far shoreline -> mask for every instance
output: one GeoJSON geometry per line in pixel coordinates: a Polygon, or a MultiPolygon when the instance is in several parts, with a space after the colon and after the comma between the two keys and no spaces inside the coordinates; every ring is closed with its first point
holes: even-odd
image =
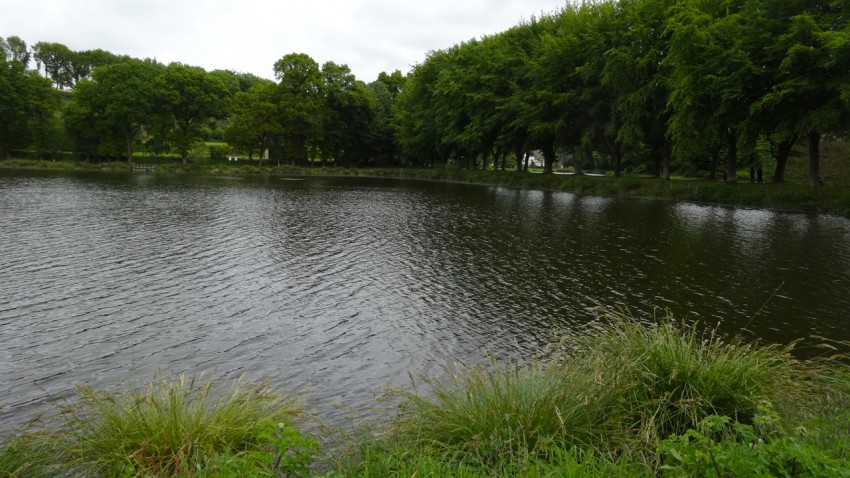
{"type": "MultiPolygon", "coordinates": [[[[272,161],[262,165],[203,162],[186,165],[171,163],[136,163],[149,165],[148,170],[137,174],[160,174],[217,176],[361,177],[407,179],[571,193],[582,195],[644,199],[656,199],[714,205],[772,210],[785,212],[831,214],[850,218],[850,188],[830,185],[816,188],[805,185],[785,183],[752,184],[746,181],[728,184],[721,181],[695,178],[675,178],[668,180],[638,175],[627,175],[617,178],[610,175],[592,174],[544,174],[511,170],[471,170],[454,167],[410,168],[346,168],[334,166],[313,167],[279,166],[272,161]]],[[[0,162],[0,169],[13,170],[100,172],[133,173],[132,164],[122,162],[100,163],[87,163],[76,161],[47,161],[10,159],[0,162]]]]}

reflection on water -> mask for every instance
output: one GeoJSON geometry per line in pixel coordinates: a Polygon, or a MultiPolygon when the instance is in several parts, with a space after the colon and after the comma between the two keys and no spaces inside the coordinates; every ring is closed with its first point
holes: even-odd
{"type": "MultiPolygon", "coordinates": [[[[370,404],[386,385],[406,385],[408,372],[439,373],[443,364],[484,362],[491,352],[499,356],[530,357],[557,332],[579,331],[596,315],[588,308],[597,303],[628,307],[640,319],[649,321],[660,308],[752,337],[783,342],[812,334],[849,340],[850,220],[676,203],[577,196],[570,194],[386,180],[354,179],[208,178],[1,172],[0,177],[0,343],[0,422],[20,422],[72,392],[76,383],[115,388],[130,374],[140,382],[160,373],[201,372],[214,379],[247,372],[289,389],[310,390],[319,406],[335,403],[351,406],[370,404]]],[[[343,412],[325,408],[324,414],[333,421],[343,412]]]]}

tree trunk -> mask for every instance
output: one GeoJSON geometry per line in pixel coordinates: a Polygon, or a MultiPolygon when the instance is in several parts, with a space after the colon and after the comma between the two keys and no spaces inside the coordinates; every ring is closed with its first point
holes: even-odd
{"type": "Polygon", "coordinates": [[[822,186],[819,171],[819,158],[820,160],[819,146],[821,134],[817,131],[810,131],[807,136],[808,142],[809,168],[809,175],[808,184],[813,187],[822,186]]]}
{"type": "Polygon", "coordinates": [[[524,163],[523,170],[523,171],[527,172],[529,168],[530,154],[530,152],[526,152],[525,155],[523,165],[524,163]]]}
{"type": "Polygon", "coordinates": [[[522,172],[523,170],[523,154],[521,146],[514,149],[515,160],[516,162],[516,168],[517,172],[522,172]]]}
{"type": "Polygon", "coordinates": [[[133,164],[133,154],[132,141],[133,135],[131,131],[127,131],[125,134],[125,143],[127,156],[127,160],[128,164],[133,164]]]}
{"type": "Polygon", "coordinates": [[[553,165],[555,161],[555,146],[546,146],[542,151],[544,159],[544,174],[551,174],[553,171],[553,165]]]}
{"type": "Polygon", "coordinates": [[[506,152],[503,150],[500,154],[500,164],[501,162],[500,168],[501,172],[506,170],[506,152]]]}
{"type": "Polygon", "coordinates": [[[717,170],[719,162],[719,151],[715,150],[712,154],[710,167],[709,178],[711,180],[716,180],[717,174],[717,170]]]}
{"type": "Polygon", "coordinates": [[[780,183],[784,182],[785,170],[790,152],[796,140],[796,135],[789,139],[781,141],[778,146],[776,167],[773,181],[776,183],[780,183]]]}
{"type": "Polygon", "coordinates": [[[621,177],[621,155],[619,151],[620,150],[617,150],[613,152],[614,167],[614,177],[618,177],[617,178],[621,177]]]}
{"type": "Polygon", "coordinates": [[[730,132],[726,133],[727,145],[727,155],[725,181],[728,183],[737,183],[737,134],[730,132]]]}
{"type": "Polygon", "coordinates": [[[661,145],[658,152],[658,155],[660,159],[660,166],[659,177],[664,180],[669,180],[671,171],[670,161],[671,157],[671,146],[669,142],[665,140],[661,145]]]}

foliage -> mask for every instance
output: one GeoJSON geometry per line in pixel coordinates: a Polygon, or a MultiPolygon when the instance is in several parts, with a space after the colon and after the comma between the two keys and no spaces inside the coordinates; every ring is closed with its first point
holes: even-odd
{"type": "Polygon", "coordinates": [[[72,102],[67,106],[66,121],[77,143],[78,150],[96,156],[118,156],[122,150],[128,162],[132,162],[134,141],[144,128],[161,118],[156,87],[156,80],[161,71],[161,66],[152,63],[139,61],[126,62],[99,68],[93,72],[92,80],[81,81],[77,86],[72,102]]]}
{"type": "Polygon", "coordinates": [[[709,416],[702,420],[695,429],[689,429],[684,434],[671,436],[664,441],[660,448],[666,460],[662,467],[663,475],[719,477],[731,476],[742,477],[748,476],[819,477],[850,477],[850,462],[846,457],[838,458],[831,456],[821,448],[805,441],[806,430],[801,428],[793,435],[773,426],[778,418],[773,414],[757,416],[754,425],[740,423],[727,416],[709,416]]]}
{"type": "MultiPolygon", "coordinates": [[[[64,119],[82,157],[131,158],[136,142],[145,142],[157,155],[174,148],[186,162],[189,149],[195,141],[223,138],[253,158],[253,152],[269,150],[273,159],[294,165],[393,166],[456,166],[469,169],[526,169],[529,156],[542,159],[546,174],[560,161],[580,175],[583,169],[613,170],[613,175],[644,173],[667,179],[680,174],[715,179],[720,170],[726,182],[736,182],[739,165],[771,166],[773,182],[783,182],[791,148],[800,142],[808,147],[808,185],[822,185],[820,144],[825,136],[845,138],[850,128],[850,34],[845,3],[795,0],[732,0],[717,2],[686,0],[609,0],[566,5],[558,11],[533,17],[507,30],[431,52],[407,74],[382,72],[370,85],[356,79],[347,66],[328,61],[321,66],[306,53],[285,54],[274,65],[276,84],[250,74],[223,70],[210,72],[177,63],[167,66],[152,82],[136,83],[135,75],[124,75],[127,85],[111,85],[118,93],[114,99],[94,91],[107,89],[102,70],[155,60],[137,60],[101,50],[74,51],[59,43],[39,42],[30,49],[16,35],[0,42],[3,61],[37,77],[40,72],[58,88],[74,92],[64,119]],[[758,155],[762,144],[768,144],[772,159],[758,155]]],[[[27,122],[25,89],[12,84],[0,78],[0,107],[8,124],[1,137],[7,153],[18,148],[56,153],[62,142],[35,141],[61,130],[61,118],[45,121],[57,107],[38,99],[41,122],[27,122]]]]}
{"type": "Polygon", "coordinates": [[[257,437],[261,443],[265,444],[263,449],[246,451],[235,453],[226,453],[212,457],[194,476],[198,478],[226,476],[274,477],[283,476],[287,477],[310,476],[311,466],[319,450],[319,444],[316,439],[302,433],[287,423],[278,423],[276,428],[262,433],[257,437]]]}
{"type": "Polygon", "coordinates": [[[0,59],[0,155],[7,155],[18,149],[37,148],[42,139],[53,134],[52,128],[54,112],[58,109],[59,101],[58,95],[50,86],[50,82],[33,72],[26,70],[23,61],[16,59],[16,52],[11,52],[8,62],[4,51],[0,59]]]}
{"type": "Polygon", "coordinates": [[[186,165],[193,144],[203,139],[202,129],[204,122],[211,118],[224,116],[231,93],[217,76],[209,74],[201,68],[176,63],[172,63],[158,76],[156,96],[160,99],[161,107],[171,115],[176,126],[175,147],[186,165]]]}

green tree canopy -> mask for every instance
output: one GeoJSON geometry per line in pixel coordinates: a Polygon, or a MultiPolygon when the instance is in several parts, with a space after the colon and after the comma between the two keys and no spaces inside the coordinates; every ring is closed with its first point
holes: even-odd
{"type": "Polygon", "coordinates": [[[156,96],[160,98],[162,108],[173,116],[176,126],[176,132],[174,142],[184,164],[188,162],[188,153],[194,143],[202,139],[202,129],[204,122],[210,119],[223,116],[226,112],[231,94],[227,87],[217,76],[209,74],[201,68],[189,66],[178,63],[171,63],[158,78],[156,96]]]}

